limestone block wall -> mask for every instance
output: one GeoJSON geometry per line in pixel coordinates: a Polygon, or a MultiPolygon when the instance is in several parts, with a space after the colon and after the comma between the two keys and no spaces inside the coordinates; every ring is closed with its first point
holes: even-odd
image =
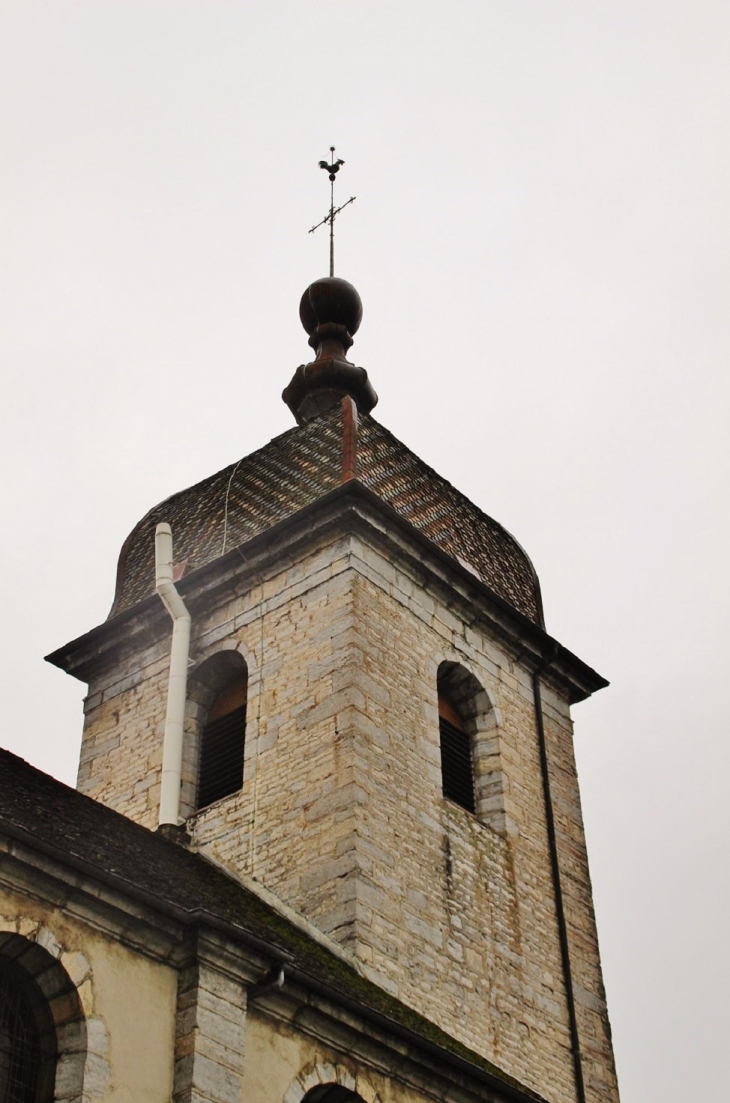
{"type": "Polygon", "coordinates": [[[179,974],[176,1025],[174,1077],[172,1103],[237,1103],[245,1097],[242,1091],[245,1050],[246,989],[237,977],[232,977],[198,959],[188,964],[179,974]]]}
{"type": "Polygon", "coordinates": [[[344,545],[334,544],[310,561],[265,582],[254,594],[264,601],[264,617],[255,603],[232,622],[236,639],[244,639],[250,668],[261,672],[255,686],[250,681],[243,790],[199,813],[192,823],[193,839],[231,867],[253,875],[335,937],[346,940],[351,934],[355,916],[354,876],[358,860],[355,825],[358,804],[367,796],[355,783],[354,702],[361,699],[352,676],[360,658],[354,645],[353,596],[354,575],[344,545]]]}
{"type": "MultiPolygon", "coordinates": [[[[344,655],[342,640],[350,619],[344,543],[335,541],[296,561],[280,564],[261,579],[250,580],[222,604],[194,612],[191,646],[192,671],[217,652],[233,648],[240,651],[248,668],[248,710],[246,732],[245,797],[253,796],[258,758],[277,744],[278,732],[288,714],[296,727],[298,714],[332,697],[332,671],[336,672],[344,655]],[[267,675],[263,689],[261,679],[262,656],[267,675]],[[301,677],[294,675],[301,665],[301,677]]],[[[134,651],[116,653],[92,676],[84,708],[85,716],[77,784],[78,789],[148,827],[157,826],[171,631],[166,620],[159,634],[134,651]]],[[[182,813],[193,813],[197,763],[190,737],[184,751],[182,813]]],[[[196,702],[188,701],[186,732],[190,736],[199,719],[196,702]]],[[[226,801],[227,812],[235,817],[242,804],[235,796],[226,801]]],[[[235,850],[239,857],[250,848],[240,837],[235,850]]],[[[246,823],[253,815],[253,802],[245,800],[246,823]]],[[[342,699],[330,702],[335,712],[342,699]]],[[[249,830],[237,819],[236,829],[249,830]]]]}
{"type": "MultiPolygon", "coordinates": [[[[357,956],[395,985],[398,994],[466,1042],[550,1098],[575,1098],[562,962],[549,853],[531,674],[518,664],[519,647],[502,643],[467,606],[414,583],[414,577],[365,543],[353,541],[353,562],[358,578],[354,591],[359,648],[363,655],[365,708],[358,718],[358,784],[370,794],[360,809],[358,833],[370,847],[358,884],[357,956]],[[443,660],[459,661],[481,682],[491,702],[495,721],[490,733],[500,758],[505,820],[474,817],[442,797],[440,790],[436,674],[443,660]],[[368,684],[378,685],[377,696],[369,697],[368,684]]],[[[549,682],[542,689],[560,860],[584,1072],[589,1099],[618,1099],[600,965],[567,699],[549,682]]]]}
{"type": "Polygon", "coordinates": [[[366,694],[356,780],[370,794],[360,811],[359,833],[368,843],[368,865],[359,878],[355,952],[402,997],[515,1076],[554,1099],[575,1099],[568,1020],[549,860],[531,681],[499,646],[426,593],[400,591],[400,575],[363,546],[356,588],[357,619],[367,678],[389,693],[387,715],[377,718],[379,703],[366,694]],[[499,732],[513,826],[511,833],[499,833],[441,795],[436,676],[441,661],[459,659],[481,682],[500,717],[499,732]],[[385,748],[367,737],[372,724],[380,724],[387,740],[385,748]]]}
{"type": "Polygon", "coordinates": [[[77,779],[77,789],[153,829],[158,818],[162,756],[162,737],[164,726],[169,658],[169,641],[162,641],[123,661],[94,681],[84,704],[84,726],[77,779]]]}
{"type": "MultiPolygon", "coordinates": [[[[372,978],[459,1039],[556,1103],[573,1103],[575,1093],[566,998],[551,874],[531,675],[519,662],[520,645],[507,642],[455,589],[430,583],[413,558],[400,562],[360,535],[326,539],[306,554],[275,563],[216,607],[194,616],[192,658],[199,664],[220,649],[238,647],[250,671],[243,789],[195,815],[189,822],[195,844],[231,868],[254,876],[357,956],[372,978]],[[442,797],[437,702],[437,673],[443,662],[459,663],[479,681],[490,704],[490,718],[479,738],[479,772],[485,788],[475,817],[442,797]]],[[[98,676],[90,687],[78,787],[152,828],[156,825],[169,645],[168,635],[98,676]]],[[[567,701],[548,684],[544,698],[576,992],[590,1103],[617,1098],[593,916],[567,701]]],[[[188,752],[185,782],[188,802],[194,789],[196,762],[188,752]]]]}

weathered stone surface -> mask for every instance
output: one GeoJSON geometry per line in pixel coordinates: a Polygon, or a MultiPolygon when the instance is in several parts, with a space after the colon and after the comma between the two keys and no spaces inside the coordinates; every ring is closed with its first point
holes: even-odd
{"type": "MultiPolygon", "coordinates": [[[[523,650],[494,629],[489,617],[444,583],[432,583],[413,557],[396,563],[361,535],[337,538],[285,563],[194,621],[191,657],[197,665],[224,646],[239,648],[249,668],[249,697],[243,789],[190,819],[195,844],[236,869],[254,876],[354,954],[370,976],[469,1046],[556,1103],[573,1103],[575,1089],[565,988],[552,881],[530,669],[516,658],[523,650]],[[441,796],[436,674],[441,663],[459,664],[482,686],[486,702],[473,743],[477,798],[475,817],[441,796]]],[[[150,827],[156,825],[169,639],[163,636],[92,683],[86,717],[79,788],[150,827]]],[[[573,974],[582,992],[577,1011],[590,1103],[617,1099],[580,810],[567,696],[555,683],[543,689],[573,974]]],[[[185,1018],[185,1038],[178,1038],[178,1068],[187,1068],[194,1051],[207,1061],[223,1057],[201,1040],[190,1049],[190,1022],[185,1018]]],[[[189,744],[184,757],[184,795],[192,810],[197,762],[189,744]]],[[[196,1098],[177,1087],[176,1100],[196,1098]]],[[[190,730],[202,720],[190,710],[190,730]]]]}
{"type": "Polygon", "coordinates": [[[178,987],[173,1100],[177,1103],[194,1103],[197,1099],[209,1103],[239,1103],[244,1065],[244,1039],[246,998],[244,986],[203,962],[197,962],[181,972],[178,987]]]}

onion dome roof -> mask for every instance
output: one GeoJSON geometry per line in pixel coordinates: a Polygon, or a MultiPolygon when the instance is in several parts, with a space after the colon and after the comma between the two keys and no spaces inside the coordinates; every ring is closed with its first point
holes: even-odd
{"type": "Polygon", "coordinates": [[[186,561],[185,577],[308,506],[353,477],[443,551],[471,571],[518,613],[543,627],[539,583],[530,560],[514,538],[412,452],[369,414],[355,411],[355,401],[345,397],[324,412],[270,441],[267,445],[154,507],[135,527],[124,544],[119,561],[115,596],[110,617],[130,609],[152,593],[154,586],[154,533],[157,522],[168,522],[174,532],[176,561],[186,561]]]}

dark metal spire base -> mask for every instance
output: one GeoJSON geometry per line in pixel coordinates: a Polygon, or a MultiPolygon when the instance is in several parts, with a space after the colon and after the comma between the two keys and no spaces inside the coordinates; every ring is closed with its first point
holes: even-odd
{"type": "Polygon", "coordinates": [[[362,304],[356,289],[345,280],[330,277],[316,281],[305,291],[300,304],[300,317],[309,337],[309,343],[316,353],[315,360],[298,368],[282,396],[300,425],[332,409],[346,394],[353,398],[360,412],[368,414],[379,401],[365,370],[347,361],[346,353],[353,343],[353,335],[359,327],[362,315],[362,304]]]}
{"type": "Polygon", "coordinates": [[[328,411],[340,403],[344,395],[350,395],[355,401],[360,412],[369,413],[377,403],[378,398],[364,368],[352,364],[343,357],[320,357],[308,364],[299,366],[282,396],[299,424],[305,423],[328,411]]]}

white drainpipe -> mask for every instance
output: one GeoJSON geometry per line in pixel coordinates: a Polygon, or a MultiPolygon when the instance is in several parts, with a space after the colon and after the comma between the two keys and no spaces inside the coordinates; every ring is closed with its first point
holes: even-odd
{"type": "Polygon", "coordinates": [[[191,618],[173,582],[173,561],[172,532],[169,524],[161,523],[156,527],[155,544],[156,590],[173,620],[173,628],[164,737],[159,824],[179,824],[184,719],[185,713],[191,618]]]}

